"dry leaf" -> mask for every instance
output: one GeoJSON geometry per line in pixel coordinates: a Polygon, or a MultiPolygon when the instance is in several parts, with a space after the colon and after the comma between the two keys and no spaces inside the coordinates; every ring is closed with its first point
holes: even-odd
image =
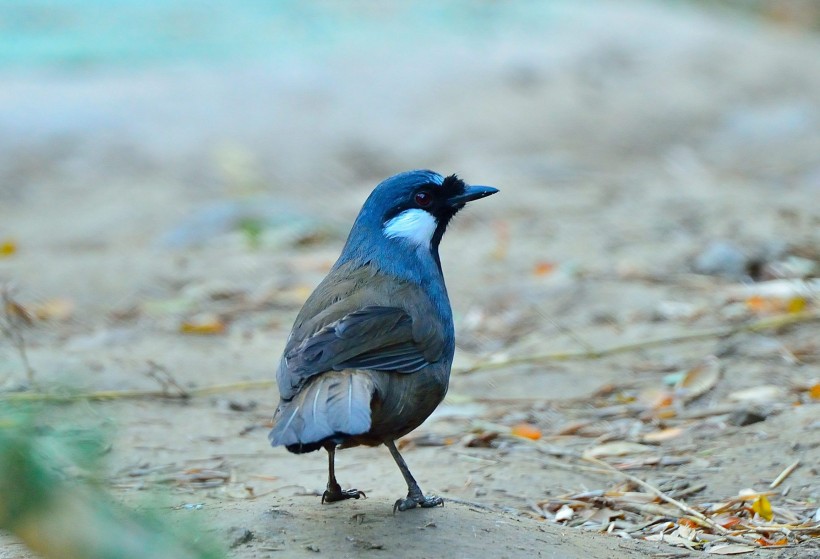
{"type": "Polygon", "coordinates": [[[555,522],[567,521],[572,519],[574,515],[574,510],[570,507],[565,504],[555,513],[555,522]]]}
{"type": "Polygon", "coordinates": [[[712,520],[721,526],[728,529],[734,528],[740,524],[742,520],[738,517],[733,515],[721,515],[712,518],[712,520]]]}
{"type": "Polygon", "coordinates": [[[693,550],[691,541],[685,538],[672,534],[653,534],[643,538],[648,541],[657,541],[667,543],[667,544],[685,547],[693,550]]]}
{"type": "Polygon", "coordinates": [[[626,514],[622,511],[616,510],[605,506],[599,509],[595,509],[592,515],[589,516],[587,520],[603,525],[609,524],[614,518],[622,518],[626,514]]]}
{"type": "Polygon", "coordinates": [[[33,325],[34,322],[32,313],[22,305],[7,297],[5,308],[6,315],[11,319],[18,320],[24,324],[29,326],[33,325]]]}
{"type": "Polygon", "coordinates": [[[488,431],[477,434],[469,435],[466,441],[465,446],[473,448],[490,448],[494,440],[496,440],[499,436],[499,432],[488,431]]]}
{"type": "Polygon", "coordinates": [[[767,313],[797,313],[804,312],[808,305],[807,298],[800,296],[794,296],[786,298],[766,297],[759,295],[753,295],[746,300],[747,307],[753,312],[760,314],[767,313]]]}
{"type": "Polygon", "coordinates": [[[681,537],[685,538],[691,541],[695,541],[698,535],[697,527],[690,527],[682,524],[680,524],[675,532],[681,537]]]}
{"type": "Polygon", "coordinates": [[[749,553],[755,551],[755,547],[742,544],[730,544],[726,545],[721,545],[710,548],[706,553],[721,555],[733,555],[749,553]]]}
{"type": "Polygon", "coordinates": [[[534,426],[530,424],[524,423],[514,425],[511,430],[512,435],[525,438],[532,440],[537,440],[541,438],[542,434],[540,430],[534,426]]]}
{"type": "Polygon", "coordinates": [[[710,356],[697,366],[687,371],[678,382],[675,387],[678,392],[681,396],[684,402],[688,402],[698,398],[711,390],[718,383],[721,373],[721,368],[719,360],[715,356],[710,356]]]}
{"type": "Polygon", "coordinates": [[[692,529],[696,529],[700,527],[697,523],[690,519],[688,518],[682,517],[677,520],[677,524],[681,526],[685,526],[692,529]]]}
{"type": "Polygon", "coordinates": [[[674,401],[674,396],[669,390],[663,389],[653,388],[643,389],[638,396],[638,400],[649,409],[658,410],[671,406],[674,401]]]}
{"type": "Polygon", "coordinates": [[[745,301],[749,310],[756,313],[772,312],[777,309],[775,308],[772,302],[777,300],[758,295],[752,295],[745,301]]]}
{"type": "Polygon", "coordinates": [[[612,456],[622,456],[632,454],[655,452],[655,448],[642,444],[625,441],[616,441],[599,445],[586,449],[583,453],[583,457],[589,457],[596,458],[612,456]]]}
{"type": "Polygon", "coordinates": [[[212,335],[225,333],[226,327],[225,323],[218,317],[211,315],[202,315],[183,322],[180,326],[180,332],[185,334],[206,335],[212,335]]]}
{"type": "Polygon", "coordinates": [[[805,298],[801,297],[793,297],[787,301],[786,306],[786,312],[794,314],[806,311],[807,303],[805,298]]]}
{"type": "Polygon", "coordinates": [[[762,537],[755,540],[758,544],[764,547],[780,546],[784,546],[788,545],[788,540],[784,537],[777,540],[773,540],[762,537]]]}
{"type": "Polygon", "coordinates": [[[681,435],[684,431],[684,429],[680,427],[675,427],[671,428],[668,428],[652,432],[645,434],[641,439],[642,441],[656,443],[672,439],[681,435]]]}
{"type": "Polygon", "coordinates": [[[56,298],[45,301],[34,307],[33,311],[36,317],[41,320],[49,320],[64,321],[69,319],[73,313],[75,308],[74,302],[67,298],[56,298]]]}
{"type": "Polygon", "coordinates": [[[555,269],[556,265],[551,262],[542,261],[536,263],[533,270],[534,275],[539,276],[545,276],[551,274],[555,269]]]}
{"type": "Polygon", "coordinates": [[[786,398],[786,392],[783,387],[775,385],[762,385],[735,392],[729,395],[729,398],[734,401],[751,402],[764,403],[781,401],[786,398]]]}
{"type": "Polygon", "coordinates": [[[765,495],[759,495],[754,501],[752,505],[752,510],[767,521],[771,521],[773,518],[773,513],[770,501],[768,499],[765,495]]]}
{"type": "Polygon", "coordinates": [[[814,399],[820,399],[820,383],[817,383],[812,386],[809,390],[809,396],[814,399]]]}
{"type": "Polygon", "coordinates": [[[12,239],[5,239],[0,242],[0,258],[13,256],[17,251],[17,246],[16,242],[12,239]]]}
{"type": "Polygon", "coordinates": [[[820,294],[820,277],[806,280],[781,279],[736,286],[730,289],[728,294],[729,300],[743,300],[748,301],[753,299],[753,304],[761,304],[765,306],[765,302],[777,299],[784,300],[795,298],[805,298],[810,300],[820,294]]]}
{"type": "Polygon", "coordinates": [[[751,488],[745,488],[738,491],[738,496],[734,498],[731,502],[736,502],[752,501],[756,499],[760,496],[766,496],[775,495],[777,492],[769,491],[758,491],[751,488]]]}

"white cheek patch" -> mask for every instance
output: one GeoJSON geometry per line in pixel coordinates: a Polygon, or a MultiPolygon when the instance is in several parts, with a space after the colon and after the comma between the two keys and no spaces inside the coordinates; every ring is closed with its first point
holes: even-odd
{"type": "Polygon", "coordinates": [[[433,236],[437,227],[437,222],[434,216],[422,209],[409,209],[392,218],[384,225],[383,232],[387,238],[402,238],[419,247],[429,247],[433,236]]]}

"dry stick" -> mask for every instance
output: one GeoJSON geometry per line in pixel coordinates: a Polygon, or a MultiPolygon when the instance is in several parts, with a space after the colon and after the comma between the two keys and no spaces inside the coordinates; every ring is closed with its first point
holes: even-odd
{"type": "MultiPolygon", "coordinates": [[[[595,359],[611,355],[671,344],[704,339],[724,337],[741,332],[753,332],[820,320],[820,312],[807,312],[776,316],[737,326],[715,329],[666,338],[659,338],[592,351],[568,352],[539,355],[481,364],[456,372],[465,374],[480,370],[500,368],[520,364],[577,359],[595,359]]],[[[243,390],[272,388],[276,383],[272,380],[255,380],[202,387],[188,390],[186,394],[182,395],[153,390],[100,391],[83,393],[63,394],[31,392],[0,394],[0,402],[57,402],[100,401],[126,399],[160,398],[167,399],[183,399],[243,390]]]]}
{"type": "Polygon", "coordinates": [[[27,354],[25,338],[22,333],[22,326],[31,324],[31,318],[26,310],[11,298],[11,288],[4,284],[0,289],[0,302],[2,305],[5,321],[0,316],[0,333],[7,338],[17,351],[24,366],[27,381],[30,386],[34,386],[35,382],[35,372],[31,365],[27,354]]]}
{"type": "Polygon", "coordinates": [[[799,459],[793,463],[782,471],[771,483],[769,487],[772,489],[776,488],[801,464],[799,459]]]}
{"type": "Polygon", "coordinates": [[[152,398],[178,400],[183,400],[191,398],[235,391],[272,388],[276,383],[272,380],[252,380],[188,389],[184,394],[155,390],[146,390],[100,391],[80,393],[67,393],[63,394],[55,393],[23,392],[0,395],[0,402],[41,402],[68,403],[82,401],[106,401],[124,399],[137,399],[152,398]]]}
{"type": "Polygon", "coordinates": [[[667,495],[657,488],[639,478],[615,468],[607,463],[590,456],[584,456],[583,459],[599,466],[611,472],[619,475],[637,484],[664,501],[673,505],[689,515],[693,516],[707,525],[714,530],[722,535],[728,535],[730,532],[701,513],[693,509],[687,505],[667,495]]]}
{"type": "Polygon", "coordinates": [[[638,342],[612,346],[596,350],[569,351],[519,357],[496,361],[485,362],[456,371],[460,374],[467,374],[482,370],[497,369],[516,365],[571,360],[596,359],[612,355],[626,353],[662,346],[716,338],[722,338],[744,332],[756,332],[769,329],[774,329],[796,324],[813,322],[820,320],[820,312],[802,312],[766,318],[735,326],[715,328],[675,336],[643,340],[638,342]]]}

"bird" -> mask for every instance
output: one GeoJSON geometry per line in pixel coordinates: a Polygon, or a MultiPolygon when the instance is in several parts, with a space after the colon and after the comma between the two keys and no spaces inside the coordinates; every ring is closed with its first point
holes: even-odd
{"type": "Polygon", "coordinates": [[[303,305],[294,322],[276,372],[279,399],[269,435],[270,444],[298,454],[325,449],[328,455],[328,481],[320,503],[330,503],[367,496],[357,489],[342,489],[335,476],[335,450],[362,445],[387,447],[407,483],[408,495],[395,501],[392,512],[443,505],[441,497],[424,495],[394,442],[420,426],[443,400],[447,391],[455,347],[453,316],[443,274],[438,248],[449,222],[467,203],[499,192],[494,187],[469,185],[454,174],[446,177],[429,170],[412,170],[392,176],[377,185],[362,206],[337,261],[303,305]]]}

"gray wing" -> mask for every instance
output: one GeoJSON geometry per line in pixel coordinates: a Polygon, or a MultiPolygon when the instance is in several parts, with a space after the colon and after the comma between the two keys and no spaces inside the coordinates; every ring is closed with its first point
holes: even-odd
{"type": "Polygon", "coordinates": [[[443,344],[435,343],[435,332],[430,328],[414,330],[413,320],[405,310],[393,307],[369,306],[347,314],[304,339],[288,345],[280,365],[279,384],[282,397],[289,400],[311,376],[333,370],[358,369],[412,373],[435,361],[441,356],[443,344]]]}

